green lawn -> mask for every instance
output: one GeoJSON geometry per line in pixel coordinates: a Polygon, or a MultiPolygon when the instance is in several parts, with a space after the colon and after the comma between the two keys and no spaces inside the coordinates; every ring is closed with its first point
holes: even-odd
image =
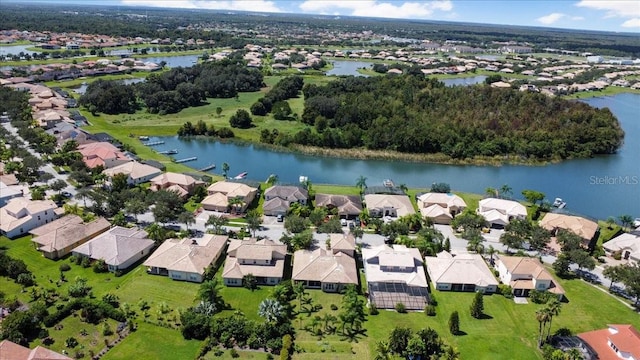
{"type": "Polygon", "coordinates": [[[126,360],[134,358],[140,360],[155,360],[194,359],[202,342],[195,340],[185,340],[179,331],[143,323],[139,323],[138,329],[109,351],[103,358],[105,360],[117,360],[121,359],[126,360]]]}
{"type": "Polygon", "coordinates": [[[483,196],[479,194],[468,193],[462,192],[454,192],[455,194],[459,196],[464,200],[467,205],[467,209],[468,209],[475,212],[478,207],[479,203],[479,201],[483,199],[483,196]]]}

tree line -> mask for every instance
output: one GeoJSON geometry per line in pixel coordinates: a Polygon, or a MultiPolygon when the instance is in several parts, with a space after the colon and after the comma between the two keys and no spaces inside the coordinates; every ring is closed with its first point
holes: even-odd
{"type": "Polygon", "coordinates": [[[231,60],[223,60],[215,62],[209,62],[185,68],[178,67],[165,72],[152,74],[143,82],[135,84],[126,85],[116,81],[97,80],[89,85],[85,94],[79,98],[79,103],[93,113],[100,112],[111,114],[132,113],[140,109],[143,103],[149,113],[165,114],[176,113],[185,108],[201,105],[208,98],[231,98],[237,96],[241,92],[249,92],[258,91],[261,87],[265,86],[262,74],[257,70],[247,68],[241,61],[231,60]]]}
{"type": "Polygon", "coordinates": [[[389,76],[366,78],[351,77],[337,80],[322,86],[306,84],[303,89],[305,105],[301,120],[309,126],[292,135],[282,133],[269,138],[274,144],[286,146],[292,143],[303,145],[333,148],[363,148],[428,154],[441,153],[455,159],[468,159],[478,157],[515,156],[525,159],[548,160],[591,157],[595,155],[615,153],[623,142],[624,133],[618,121],[608,109],[595,109],[586,104],[548,97],[540,94],[493,88],[488,86],[446,87],[441,82],[420,76],[389,76]]]}

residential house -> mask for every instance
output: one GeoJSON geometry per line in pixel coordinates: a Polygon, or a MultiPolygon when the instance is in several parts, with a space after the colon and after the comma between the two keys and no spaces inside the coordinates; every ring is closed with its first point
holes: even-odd
{"type": "Polygon", "coordinates": [[[308,250],[299,250],[294,253],[292,276],[292,280],[298,282],[303,282],[307,288],[320,288],[326,292],[339,292],[348,284],[358,285],[358,274],[354,258],[340,251],[329,250],[321,248],[318,248],[312,251],[308,250]]]}
{"type": "Polygon", "coordinates": [[[425,257],[425,261],[430,280],[432,281],[436,289],[442,291],[463,291],[489,293],[497,292],[498,282],[484,260],[481,255],[473,254],[460,254],[453,256],[444,250],[435,257],[425,257]]]}
{"type": "Polygon", "coordinates": [[[226,212],[230,210],[235,201],[234,211],[239,212],[244,212],[254,199],[259,189],[237,182],[219,181],[209,186],[207,190],[209,195],[201,202],[203,209],[211,211],[226,212]]]}
{"type": "Polygon", "coordinates": [[[90,222],[86,223],[77,215],[68,215],[29,231],[33,236],[32,240],[36,246],[37,250],[42,252],[44,257],[55,260],[64,256],[70,253],[72,249],[87,242],[87,241],[108,230],[111,225],[105,218],[100,217],[90,222]]]}
{"type": "Polygon", "coordinates": [[[296,186],[286,186],[276,185],[267,189],[264,194],[265,200],[263,206],[263,211],[264,215],[270,216],[285,215],[292,203],[299,203],[306,206],[308,199],[308,191],[302,187],[296,186]]]}
{"type": "Polygon", "coordinates": [[[111,178],[117,174],[122,174],[127,175],[127,183],[131,185],[135,185],[147,182],[159,175],[163,173],[161,170],[155,167],[134,161],[130,161],[104,170],[102,173],[111,178]]]}
{"type": "Polygon", "coordinates": [[[129,158],[116,147],[110,143],[105,141],[106,142],[97,142],[84,144],[78,146],[78,151],[82,154],[84,163],[90,168],[94,168],[98,166],[103,166],[104,169],[108,169],[133,160],[129,158]]]}
{"type": "Polygon", "coordinates": [[[53,351],[41,346],[36,346],[35,348],[31,349],[7,340],[2,340],[0,343],[0,360],[71,360],[71,358],[53,351]]]}
{"type": "Polygon", "coordinates": [[[334,254],[338,252],[342,252],[352,257],[355,257],[355,245],[356,243],[354,235],[350,233],[332,233],[328,235],[328,242],[325,242],[325,246],[327,250],[331,250],[334,254]]]}
{"type": "Polygon", "coordinates": [[[18,197],[22,197],[24,188],[22,186],[12,185],[7,185],[3,182],[0,176],[0,207],[5,206],[9,200],[18,197]]]}
{"type": "Polygon", "coordinates": [[[477,212],[478,214],[482,215],[491,226],[497,228],[502,228],[508,224],[512,219],[525,219],[527,215],[526,207],[515,201],[493,198],[488,198],[480,200],[477,212]]]}
{"type": "Polygon", "coordinates": [[[427,278],[424,269],[422,257],[417,249],[399,245],[390,246],[386,245],[382,245],[375,247],[362,249],[363,261],[370,301],[375,304],[377,308],[392,309],[399,303],[404,304],[407,310],[422,310],[429,301],[427,278]]]}
{"type": "Polygon", "coordinates": [[[204,182],[195,179],[191,176],[184,174],[169,172],[166,173],[163,173],[155,177],[150,180],[151,184],[150,189],[151,191],[166,190],[173,191],[179,194],[182,198],[186,198],[188,195],[192,194],[196,186],[200,185],[204,185],[204,182]]]}
{"type": "Polygon", "coordinates": [[[10,238],[14,238],[22,235],[26,235],[29,231],[37,227],[48,223],[56,219],[61,212],[57,210],[57,206],[52,200],[31,200],[21,197],[10,199],[4,207],[0,208],[0,234],[10,238]]]}
{"type": "Polygon", "coordinates": [[[408,196],[404,195],[376,194],[366,194],[364,197],[364,201],[368,209],[370,216],[377,217],[400,217],[415,213],[413,206],[408,196]]]}
{"type": "Polygon", "coordinates": [[[457,195],[449,193],[425,193],[417,197],[417,204],[423,218],[428,218],[432,219],[434,223],[441,224],[450,224],[453,218],[464,210],[467,206],[464,200],[457,195]]]}
{"type": "Polygon", "coordinates": [[[267,239],[259,240],[253,238],[246,240],[231,240],[227,250],[227,256],[224,267],[223,274],[223,279],[226,286],[242,286],[242,280],[244,276],[251,274],[256,277],[259,284],[270,285],[278,284],[283,278],[285,258],[287,253],[286,245],[277,243],[275,241],[267,239]]]}
{"type": "Polygon", "coordinates": [[[591,349],[597,354],[597,359],[602,360],[617,360],[621,359],[630,360],[636,360],[640,359],[640,333],[636,328],[629,324],[609,324],[607,328],[578,334],[579,338],[588,344],[591,349]]]}
{"type": "Polygon", "coordinates": [[[555,213],[547,213],[539,223],[540,226],[551,232],[553,236],[556,236],[559,230],[567,230],[583,239],[582,245],[588,248],[594,246],[599,236],[599,225],[595,222],[581,217],[555,213]]]}
{"type": "Polygon", "coordinates": [[[606,242],[602,245],[607,255],[612,256],[617,252],[620,252],[621,259],[640,262],[640,231],[636,231],[631,233],[624,233],[606,242]]]}
{"type": "Polygon", "coordinates": [[[325,207],[329,209],[337,208],[339,218],[352,219],[359,216],[363,209],[361,200],[359,196],[350,195],[315,194],[315,207],[325,207]]]}
{"type": "Polygon", "coordinates": [[[495,266],[499,273],[499,277],[502,283],[512,286],[514,296],[521,297],[528,297],[530,290],[547,291],[557,296],[561,300],[564,296],[564,290],[537,258],[506,256],[497,256],[495,266]]]}
{"type": "Polygon", "coordinates": [[[73,255],[87,257],[93,260],[103,259],[108,266],[108,270],[112,272],[125,270],[144,257],[149,254],[154,245],[154,241],[147,238],[148,234],[143,230],[135,228],[127,228],[116,226],[83,244],[77,247],[72,251],[73,255]]]}
{"type": "Polygon", "coordinates": [[[148,267],[148,274],[164,275],[174,280],[179,280],[202,283],[205,270],[219,259],[225,248],[228,240],[228,236],[206,234],[200,239],[193,239],[189,238],[181,239],[171,239],[164,241],[145,262],[143,265],[148,267]]]}

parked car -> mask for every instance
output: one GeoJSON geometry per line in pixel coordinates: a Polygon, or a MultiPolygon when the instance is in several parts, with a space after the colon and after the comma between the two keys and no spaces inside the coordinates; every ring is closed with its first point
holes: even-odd
{"type": "Polygon", "coordinates": [[[277,215],[276,219],[278,223],[279,222],[283,222],[284,220],[284,219],[283,215],[277,215]]]}
{"type": "Polygon", "coordinates": [[[341,226],[347,226],[347,221],[346,219],[342,219],[340,220],[341,226]]]}

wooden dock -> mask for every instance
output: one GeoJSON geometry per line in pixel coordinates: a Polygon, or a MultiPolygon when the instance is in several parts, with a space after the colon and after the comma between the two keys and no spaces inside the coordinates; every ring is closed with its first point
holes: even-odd
{"type": "Polygon", "coordinates": [[[182,159],[176,160],[173,161],[176,163],[182,163],[186,162],[193,161],[197,160],[197,157],[191,157],[182,159]]]}
{"type": "Polygon", "coordinates": [[[211,164],[198,170],[199,171],[203,172],[211,170],[215,168],[216,166],[215,164],[211,164]]]}
{"type": "Polygon", "coordinates": [[[147,146],[152,146],[164,144],[166,142],[162,141],[155,141],[153,142],[147,142],[143,144],[147,146]]]}

